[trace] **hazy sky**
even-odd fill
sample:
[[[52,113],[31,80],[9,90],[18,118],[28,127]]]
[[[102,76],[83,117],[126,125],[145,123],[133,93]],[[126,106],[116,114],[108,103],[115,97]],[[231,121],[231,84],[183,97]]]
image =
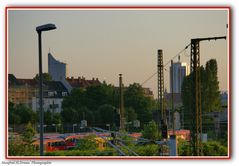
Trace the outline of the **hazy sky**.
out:
[[[8,57],[9,67],[9,73],[13,73],[18,78],[33,78],[38,72],[38,37],[35,29],[36,26],[48,23],[53,23],[58,27],[55,31],[43,32],[42,36],[43,48],[43,72],[47,72],[47,55],[49,50],[56,59],[68,64],[68,76],[83,76],[87,79],[95,77],[118,86],[118,74],[122,72],[124,84],[127,85],[134,82],[141,83],[145,81],[148,77],[157,71],[157,49],[163,49],[164,61],[164,65],[190,42],[191,38],[222,36],[228,35],[226,25],[228,21],[226,10],[139,10],[31,10],[10,10],[8,15],[9,27],[9,53]],[[216,41],[205,41],[200,43],[201,65],[205,65],[206,61],[212,58],[216,59],[218,63],[219,73],[220,90],[227,90],[227,53],[228,49],[226,40],[218,40]],[[154,90],[154,96],[157,97],[157,75],[143,85]],[[190,63],[190,48],[181,54],[181,61]],[[165,70],[165,86],[169,91],[169,73]],[[169,65],[165,67],[169,69]]]

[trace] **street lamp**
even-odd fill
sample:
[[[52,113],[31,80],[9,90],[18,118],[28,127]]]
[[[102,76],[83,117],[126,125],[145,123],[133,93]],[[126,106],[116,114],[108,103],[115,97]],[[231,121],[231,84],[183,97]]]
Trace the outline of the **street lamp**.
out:
[[[40,156],[43,156],[44,154],[43,138],[44,128],[43,129],[44,119],[43,106],[43,101],[42,103],[43,98],[42,85],[42,50],[41,35],[42,31],[48,31],[56,29],[56,26],[53,24],[46,24],[44,25],[43,25],[36,27],[36,30],[38,34],[38,38],[39,56],[39,96],[40,114],[40,146]]]

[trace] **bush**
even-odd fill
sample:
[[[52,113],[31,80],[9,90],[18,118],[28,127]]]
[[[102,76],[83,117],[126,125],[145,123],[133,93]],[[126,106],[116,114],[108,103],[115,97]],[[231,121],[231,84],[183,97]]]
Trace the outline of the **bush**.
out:
[[[37,152],[35,148],[35,147],[31,145],[23,144],[22,141],[18,140],[14,140],[14,142],[12,141],[9,142],[8,148],[8,152],[9,156],[38,156],[39,154],[38,150]]]
[[[203,156],[227,156],[228,152],[227,151],[227,147],[222,145],[218,142],[214,141],[211,141],[203,143]],[[179,140],[178,143],[178,155],[181,156],[191,156],[190,146],[191,148],[191,146],[189,142],[183,140]]]
[[[152,140],[150,141],[155,141],[159,139],[159,134],[157,124],[156,125],[155,121],[150,121],[148,125],[144,125],[144,130],[142,134],[143,134],[143,138],[146,138]]]
[[[203,152],[204,156],[226,156],[228,155],[227,148],[227,147],[222,145],[215,141],[211,141],[209,142],[203,143]]]
[[[158,152],[159,154],[158,150],[159,146],[154,144],[150,144],[152,145],[137,146],[136,145],[134,149],[131,150],[134,150],[138,155],[143,156],[158,156]]]
[[[97,149],[97,145],[95,139],[94,141],[95,135],[91,135],[89,136],[88,136],[82,139],[78,139],[80,140],[78,141],[76,149],[81,150],[95,150]]]
[[[45,155],[48,156],[113,156],[117,155],[114,149],[109,148],[103,151],[93,150],[74,150],[62,151],[46,152]]]
[[[191,156],[190,145],[191,144],[187,141],[183,140],[179,139],[181,140],[178,140],[178,155],[181,156]]]

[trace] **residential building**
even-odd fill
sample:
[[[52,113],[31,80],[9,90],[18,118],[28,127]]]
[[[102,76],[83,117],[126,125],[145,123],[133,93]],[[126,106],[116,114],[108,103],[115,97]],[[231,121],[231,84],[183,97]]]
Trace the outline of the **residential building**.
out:
[[[8,77],[9,88],[8,89],[8,99],[15,104],[23,104],[36,111],[39,109],[39,86],[38,82],[34,79],[17,79],[13,74],[9,74]],[[45,111],[49,110],[53,112],[61,112],[62,109],[61,109],[63,98],[68,95],[68,92],[65,86],[59,81],[43,81],[43,108]]]
[[[57,113],[60,113],[62,110],[62,102],[64,97],[68,95],[68,92],[65,86],[59,81],[48,81],[43,83],[43,110],[45,111],[49,111]],[[32,98],[32,107],[33,111],[35,111],[39,110],[39,95],[38,95]]]
[[[98,78],[92,78],[92,80],[86,80],[85,77],[80,77],[76,78],[72,77],[67,77],[66,80],[70,85],[73,88],[86,88],[93,85],[100,85],[101,83]]]
[[[151,98],[152,99],[154,99],[153,91],[150,90],[150,88],[143,88],[144,95]]]
[[[34,97],[37,93],[38,92],[37,89],[38,84],[36,80],[32,79],[18,79],[12,74],[8,74],[8,100],[14,103],[15,104],[20,104],[20,103],[25,105],[29,107],[31,107],[32,97]]]

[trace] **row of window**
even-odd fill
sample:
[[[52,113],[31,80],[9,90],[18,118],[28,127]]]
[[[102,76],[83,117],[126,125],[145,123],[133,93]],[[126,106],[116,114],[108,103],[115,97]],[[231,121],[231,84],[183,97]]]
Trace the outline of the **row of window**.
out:
[[[51,97],[52,97],[58,94],[55,90],[54,92],[48,92],[48,96]],[[61,95],[64,96],[62,97],[67,96],[67,92],[62,92]]]

